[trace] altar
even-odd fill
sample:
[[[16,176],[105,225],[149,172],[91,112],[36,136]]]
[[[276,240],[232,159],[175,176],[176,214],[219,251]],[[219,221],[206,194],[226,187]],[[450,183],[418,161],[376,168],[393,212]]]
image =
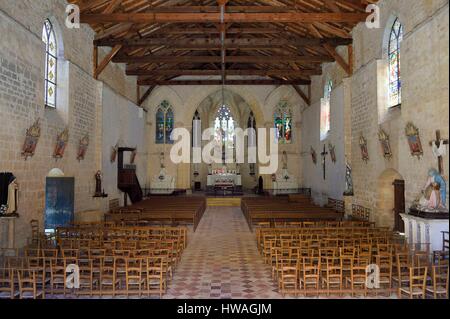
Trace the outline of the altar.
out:
[[[242,186],[242,180],[241,175],[234,174],[228,173],[223,174],[208,175],[207,178],[207,186],[211,186],[213,187],[217,185],[224,184],[231,184],[235,186]]]
[[[165,168],[162,168],[158,176],[153,177],[151,183],[150,188],[151,186],[150,192],[153,196],[158,194],[163,195],[169,195],[174,193],[175,189],[175,179],[174,177],[167,174]]]
[[[294,176],[290,175],[286,168],[284,169],[282,173],[283,174],[276,175],[273,181],[273,195],[278,195],[293,194],[298,192],[299,186],[297,179]]]

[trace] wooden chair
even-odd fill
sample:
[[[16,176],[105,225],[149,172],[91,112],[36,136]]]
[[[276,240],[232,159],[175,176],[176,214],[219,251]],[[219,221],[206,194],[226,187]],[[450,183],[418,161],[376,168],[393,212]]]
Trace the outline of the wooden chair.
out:
[[[342,290],[343,284],[343,278],[341,260],[339,257],[333,256],[328,256],[325,260],[325,275],[322,279],[323,284],[326,288],[328,296],[330,295],[330,290],[333,289]]]
[[[164,260],[163,262],[164,257],[149,257],[146,261],[146,275],[147,295],[149,296],[156,293],[162,298],[163,294],[165,294],[167,285],[166,287],[167,282],[164,273]]]
[[[98,285],[99,279],[94,277],[94,264],[93,260],[88,259],[79,263],[80,284],[80,288],[75,292],[79,295],[87,294],[92,297],[95,289]]]
[[[128,258],[126,261],[126,292],[127,296],[133,293],[138,293],[139,297],[141,297],[143,288],[145,287],[146,278],[142,275],[144,274],[143,269],[143,259],[139,258]],[[133,288],[137,287],[137,291]]]
[[[69,264],[76,263],[76,261],[72,261],[68,259],[58,258],[49,259],[50,263],[50,290],[52,295],[62,292],[64,296],[66,296],[67,290],[67,276],[66,269]]]
[[[100,278],[99,282],[100,294],[102,296],[108,293],[111,293],[113,297],[116,295],[116,291],[119,286],[120,288],[120,281],[117,277],[116,272],[116,260],[117,259],[113,258],[112,264],[109,263],[105,257],[103,257],[101,265]]]
[[[296,265],[294,266],[283,266],[285,265],[281,266],[280,275],[280,290],[282,295],[284,296],[288,293],[291,294],[296,295],[298,290],[298,270]]]
[[[419,297],[425,300],[426,294],[426,287],[428,267],[409,267],[409,287],[404,287],[402,281],[398,291],[399,298],[402,298],[403,295],[407,295],[411,300],[415,297]]]
[[[314,257],[304,257],[303,260],[301,270],[303,275],[300,279],[300,287],[302,287],[303,292],[305,296],[309,293],[318,294],[318,290],[320,289],[320,258]]]
[[[391,295],[392,283],[392,255],[388,253],[382,253],[375,256],[375,262],[376,264],[379,268],[380,273],[379,274],[379,289],[384,290],[385,288],[388,293],[387,295],[389,296]]]
[[[13,299],[18,296],[18,292],[15,292],[14,273],[15,272],[11,269],[0,269],[0,299]]]
[[[34,270],[26,269],[20,269],[16,270],[17,274],[19,290],[19,299],[31,299],[44,298],[44,294],[43,294],[42,290],[38,289],[37,286],[35,272]]]
[[[50,277],[46,275],[45,266],[45,259],[42,257],[26,257],[26,263],[25,261],[26,268],[31,269],[29,270],[34,270],[36,275],[36,280],[38,288],[42,289],[44,295],[45,295],[46,287],[50,282]]]
[[[432,276],[431,285],[426,286],[426,291],[432,295],[434,299],[438,299],[438,296],[442,296],[448,300],[449,294],[448,295],[449,288],[448,284],[449,280],[449,267],[444,265],[445,266],[433,265],[432,268]]]
[[[350,277],[346,279],[348,284],[351,289],[351,295],[354,296],[357,292],[362,291],[365,297],[367,294],[367,266],[370,264],[366,258],[357,258],[359,259],[354,259],[351,268]]]
[[[392,276],[393,281],[397,283],[397,287],[400,287],[410,282],[410,277],[409,279],[410,272],[409,270],[412,265],[411,257],[409,253],[397,253],[396,256],[396,274]]]

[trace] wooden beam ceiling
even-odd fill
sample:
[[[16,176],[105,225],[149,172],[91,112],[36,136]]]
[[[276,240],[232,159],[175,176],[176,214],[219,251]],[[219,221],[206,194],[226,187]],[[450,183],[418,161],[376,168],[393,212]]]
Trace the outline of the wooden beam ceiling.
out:
[[[276,22],[287,23],[311,23],[318,22],[323,23],[327,22],[356,23],[361,22],[366,20],[369,14],[367,13],[225,13],[224,18],[225,23],[272,23]],[[220,13],[115,13],[113,14],[81,14],[80,19],[81,23],[175,23],[221,23]]]
[[[173,85],[222,85],[222,80],[139,80],[138,85],[162,86]],[[306,80],[226,80],[224,85],[310,85],[312,81]]]
[[[219,85],[221,81],[205,78],[219,75],[228,85],[292,85],[306,103],[310,104],[310,94],[306,94],[298,85],[309,85],[311,76],[321,75],[321,63],[336,62],[349,74],[353,72],[353,60],[351,31],[355,25],[366,20],[368,14],[365,10],[366,6],[378,0],[256,0],[251,2],[242,0],[169,0],[165,1],[127,0],[67,0],[71,3],[79,5],[81,12],[81,22],[89,24],[96,32],[94,43],[94,76],[98,77],[110,62],[127,64],[127,75],[138,77],[138,85],[151,86],[137,102],[141,105],[157,85]],[[98,61],[98,46],[113,48],[102,61]],[[349,59],[345,59],[336,52],[337,46],[348,46]],[[179,76],[197,76],[201,79],[179,80]],[[241,79],[228,80],[228,76],[237,76]]]

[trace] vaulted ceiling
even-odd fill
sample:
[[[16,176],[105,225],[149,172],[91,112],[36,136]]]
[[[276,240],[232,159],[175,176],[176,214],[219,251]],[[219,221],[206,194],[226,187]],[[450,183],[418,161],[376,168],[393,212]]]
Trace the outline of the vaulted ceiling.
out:
[[[154,87],[158,85],[200,85],[229,84],[256,85],[261,84],[292,85],[308,104],[308,97],[297,85],[309,85],[311,75],[321,75],[321,63],[336,61],[348,74],[352,73],[352,58],[346,60],[335,51],[337,46],[348,45],[351,54],[351,31],[358,22],[366,21],[366,6],[378,0],[260,0],[256,1],[224,0],[159,1],[141,0],[69,0],[81,8],[81,23],[88,23],[96,32],[95,47],[112,47],[111,51],[101,62],[94,58],[96,78],[101,73],[109,62],[126,63],[126,75],[138,76],[138,85]]]

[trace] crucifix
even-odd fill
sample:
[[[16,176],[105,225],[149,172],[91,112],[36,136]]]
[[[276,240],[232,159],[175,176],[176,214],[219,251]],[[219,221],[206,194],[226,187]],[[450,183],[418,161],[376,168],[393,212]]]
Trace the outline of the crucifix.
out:
[[[323,178],[325,181],[326,177],[326,157],[328,154],[328,152],[326,150],[326,145],[324,145],[323,150],[323,152],[321,154],[323,158],[322,157],[323,171]]]
[[[445,145],[448,145],[449,143],[448,139],[441,139],[441,135],[440,130],[436,130],[436,140],[429,143],[430,147],[431,145],[433,149],[433,153],[438,159],[438,166],[439,172],[442,176],[444,173],[444,164],[443,157],[446,153]]]

